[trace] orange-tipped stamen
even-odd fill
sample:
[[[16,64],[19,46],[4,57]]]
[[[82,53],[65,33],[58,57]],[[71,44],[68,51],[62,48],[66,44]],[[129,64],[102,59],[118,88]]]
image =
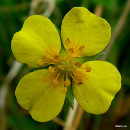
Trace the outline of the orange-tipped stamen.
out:
[[[77,85],[82,85],[84,83],[81,82],[77,82]]]
[[[55,57],[54,58],[57,60],[58,59],[62,57],[58,54],[53,56]]]
[[[46,60],[42,63],[52,64],[50,63],[54,64],[54,67],[50,66],[48,69],[49,73],[48,76],[44,77],[43,79],[44,83],[46,81],[53,83],[54,86],[58,86],[61,82],[63,87],[63,89],[62,87],[63,92],[67,92],[67,87],[71,86],[71,82],[69,78],[68,79],[68,74],[72,77],[73,81],[74,81],[79,85],[83,84],[83,80],[86,79],[85,71],[89,72],[92,70],[88,67],[89,68],[85,67],[83,68],[81,63],[79,62],[75,62],[75,57],[76,59],[77,55],[81,55],[80,53],[83,51],[84,47],[85,46],[81,46],[78,44],[74,50],[74,46],[72,47],[68,38],[66,41],[66,47],[67,52],[65,57],[60,56],[60,55],[55,53],[51,54],[47,53],[50,54],[46,57],[45,58]],[[87,69],[85,70],[84,70],[80,72],[80,69]],[[66,75],[66,78],[63,77]],[[68,44],[69,47],[67,47]]]
[[[77,62],[76,61],[75,66],[80,67],[83,65],[79,62]]]
[[[76,83],[81,82],[83,81],[80,80],[75,79],[75,77],[70,73],[70,74],[72,78]]]
[[[82,53],[84,49],[84,46],[81,46],[73,52],[76,54],[75,57],[79,57]]]
[[[65,42],[66,46],[68,47],[70,44],[71,43],[69,38],[67,38]]]
[[[71,81],[67,78],[64,82],[65,86],[68,87],[71,85]]]
[[[56,86],[60,85],[59,84],[59,80],[58,82],[55,78],[53,81],[53,85]]]
[[[57,80],[59,77],[61,73],[62,72],[58,73],[57,77],[55,79]]]
[[[80,46],[79,50],[81,53],[84,49],[84,46]]]
[[[87,79],[81,72],[81,74],[77,72],[77,74],[74,70],[73,73],[73,74],[79,76],[77,77],[83,79],[83,78],[87,80]]]
[[[66,69],[65,68],[64,66],[60,65],[58,65],[58,68],[62,70]]]
[[[65,94],[67,92],[67,88],[66,87],[62,87],[62,90]]]
[[[47,51],[48,55],[46,56],[46,60],[52,62],[57,62],[57,59],[55,59],[56,54],[55,54],[48,52]]]
[[[51,66],[49,66],[48,71],[52,73],[54,73],[54,68]]]
[[[70,54],[74,53],[74,52],[73,48],[69,48],[68,51]]]

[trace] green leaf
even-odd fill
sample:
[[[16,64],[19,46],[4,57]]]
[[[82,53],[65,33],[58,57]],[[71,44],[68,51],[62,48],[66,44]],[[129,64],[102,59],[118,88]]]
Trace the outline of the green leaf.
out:
[[[100,59],[100,55],[101,57],[104,53],[105,52],[101,52],[97,54],[98,55],[84,57],[76,58],[75,61],[80,61],[82,63],[89,61],[97,60],[99,57]]]
[[[66,99],[69,103],[69,104],[73,110],[74,104],[74,96],[72,88],[72,86],[71,86],[67,88]]]

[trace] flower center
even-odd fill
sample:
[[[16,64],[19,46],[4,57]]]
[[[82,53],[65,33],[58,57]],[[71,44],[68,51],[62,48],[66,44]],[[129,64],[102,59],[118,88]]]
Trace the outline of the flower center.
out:
[[[37,61],[37,64],[40,65],[47,64],[52,66],[49,66],[48,71],[49,72],[47,76],[45,77],[43,77],[43,82],[50,82],[54,85],[52,86],[57,86],[61,85],[62,87],[62,91],[66,93],[67,91],[67,87],[71,86],[71,79],[79,85],[83,84],[85,78],[84,71],[89,72],[91,71],[91,68],[89,67],[82,67],[82,64],[80,62],[76,62],[75,59],[78,55],[80,55],[84,48],[83,46],[79,47],[79,49],[80,50],[76,51],[69,45],[71,43],[68,38],[66,41],[66,55],[67,56],[63,57],[59,54],[55,54],[49,53],[46,57],[44,62],[42,59]],[[73,57],[73,54],[77,56]],[[73,53],[76,52],[75,54]]]

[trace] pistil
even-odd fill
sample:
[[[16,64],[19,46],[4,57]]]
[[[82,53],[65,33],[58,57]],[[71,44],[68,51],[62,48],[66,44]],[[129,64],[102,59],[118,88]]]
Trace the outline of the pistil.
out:
[[[91,72],[91,68],[89,67],[82,67],[82,64],[79,62],[75,62],[74,59],[79,56],[80,56],[83,50],[84,50],[84,46],[77,47],[79,48],[75,50],[74,50],[69,39],[67,39],[66,42],[66,51],[67,49],[66,56],[64,57],[60,56],[62,55],[56,54],[50,54],[49,52],[45,59],[45,61],[41,60],[40,59],[37,63],[40,65],[43,65],[45,63],[51,64],[53,65],[48,67],[49,74],[45,77],[43,78],[43,82],[52,82],[52,84],[56,87],[60,85],[61,85],[62,89],[62,91],[66,93],[67,91],[67,87],[71,86],[71,82],[70,77],[71,77],[73,78],[71,79],[79,85],[83,84],[83,82],[86,77],[84,75],[85,72]],[[77,69],[80,68],[81,72]],[[77,57],[73,57],[74,54]]]

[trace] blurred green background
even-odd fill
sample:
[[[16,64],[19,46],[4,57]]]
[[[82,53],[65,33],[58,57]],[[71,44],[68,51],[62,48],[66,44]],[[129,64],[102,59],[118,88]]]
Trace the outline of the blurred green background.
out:
[[[80,130],[112,130],[116,129],[114,125],[127,125],[127,128],[123,129],[130,129],[130,69],[130,25],[130,13],[129,13],[120,31],[116,38],[113,46],[107,58],[107,60],[116,66],[120,72],[122,76],[122,87],[115,97],[109,110],[105,113],[101,115],[97,115],[89,114],[85,112],[82,117],[79,123],[78,128]],[[6,82],[5,78],[10,70],[15,59],[11,51],[11,40],[15,32],[19,31],[22,27],[24,20],[30,15],[32,10],[30,5],[32,1],[30,0],[0,0],[0,87],[0,92],[3,88],[3,82]],[[34,3],[38,3],[36,8],[34,9],[33,13],[38,14],[43,14],[48,9],[50,5],[53,9],[49,17],[54,24],[59,28],[60,28],[62,20],[64,16],[71,8],[76,6],[80,6],[88,8],[91,12],[95,12],[98,6],[101,12],[101,16],[109,22],[112,28],[112,33],[115,28],[122,13],[127,4],[127,0],[41,0],[41,2],[37,2],[40,0],[35,0]],[[8,89],[6,97],[5,104],[4,108],[0,107],[1,111],[0,116],[0,130],[5,130],[3,129],[12,130],[59,130],[64,128],[54,121],[50,121],[46,123],[41,123],[34,121],[28,113],[28,112],[21,108],[18,104],[14,95],[15,89],[19,81],[24,75],[28,73],[28,70],[25,64],[22,68],[18,74],[8,86]],[[69,106],[66,101],[61,113],[57,116],[65,122],[68,112]],[[0,100],[2,100],[2,93],[0,93]]]

